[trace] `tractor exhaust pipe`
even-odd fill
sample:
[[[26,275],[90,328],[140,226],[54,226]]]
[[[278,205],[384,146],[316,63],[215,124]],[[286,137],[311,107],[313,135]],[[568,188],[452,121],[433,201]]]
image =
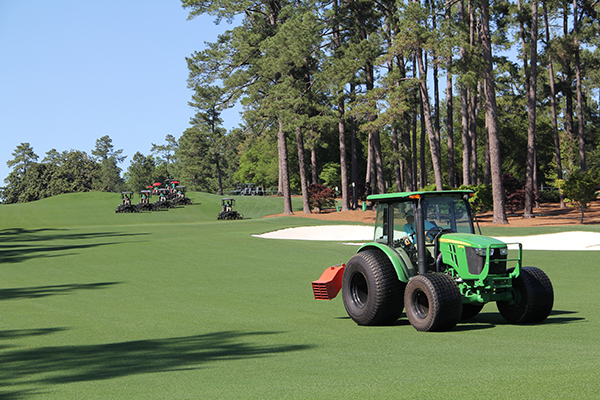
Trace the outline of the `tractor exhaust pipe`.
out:
[[[415,225],[417,237],[416,242],[418,245],[417,249],[418,269],[420,275],[424,275],[427,273],[426,258],[425,238],[424,227],[424,213],[421,202],[423,198],[421,196],[417,203],[417,207],[415,215]]]

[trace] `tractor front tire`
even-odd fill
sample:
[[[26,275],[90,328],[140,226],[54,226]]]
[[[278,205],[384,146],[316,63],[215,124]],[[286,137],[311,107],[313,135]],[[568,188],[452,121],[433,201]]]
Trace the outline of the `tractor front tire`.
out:
[[[405,283],[400,281],[394,268],[388,257],[380,251],[365,250],[353,256],[348,262],[345,268],[342,280],[342,292],[343,302],[348,314],[357,324],[366,326],[389,325],[395,322],[400,316],[403,310],[403,296]]]
[[[451,276],[443,274],[427,274],[414,276],[407,284],[404,299],[406,310],[406,314],[411,324],[416,330],[425,332],[434,331],[444,331],[452,329],[458,322],[462,315],[462,298],[458,286]]]
[[[554,297],[552,284],[549,278],[541,269],[534,267],[525,267],[521,269],[520,275],[512,281],[513,287],[517,293],[517,297],[516,302],[512,303],[504,301],[498,301],[497,306],[500,313],[509,323],[516,324],[539,323],[545,320],[552,310]],[[512,272],[512,268],[508,272]]]

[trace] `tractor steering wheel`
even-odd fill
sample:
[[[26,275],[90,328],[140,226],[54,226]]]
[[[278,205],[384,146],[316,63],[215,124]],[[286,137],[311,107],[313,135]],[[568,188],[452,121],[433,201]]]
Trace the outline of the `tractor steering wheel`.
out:
[[[443,229],[437,226],[435,226],[425,232],[425,241],[428,243],[433,243],[434,240],[437,235],[443,231]]]

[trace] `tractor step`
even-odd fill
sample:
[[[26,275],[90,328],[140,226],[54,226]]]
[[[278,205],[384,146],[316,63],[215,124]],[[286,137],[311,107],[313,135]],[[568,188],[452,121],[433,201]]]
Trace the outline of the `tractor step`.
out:
[[[345,264],[338,264],[338,265],[327,268],[318,280],[312,282],[313,292],[316,300],[330,300],[336,297],[340,290],[342,285],[342,280],[343,272],[345,268]]]

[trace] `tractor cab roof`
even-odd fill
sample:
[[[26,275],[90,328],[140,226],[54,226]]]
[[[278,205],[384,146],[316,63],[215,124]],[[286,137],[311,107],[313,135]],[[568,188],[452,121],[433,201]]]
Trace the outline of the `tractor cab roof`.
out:
[[[470,195],[474,192],[470,190],[443,190],[441,191],[426,191],[404,192],[377,194],[368,196],[366,200],[373,201],[382,202],[405,201],[414,199],[418,199],[422,197],[430,197],[449,196],[447,195],[456,196],[461,196],[465,194]]]

